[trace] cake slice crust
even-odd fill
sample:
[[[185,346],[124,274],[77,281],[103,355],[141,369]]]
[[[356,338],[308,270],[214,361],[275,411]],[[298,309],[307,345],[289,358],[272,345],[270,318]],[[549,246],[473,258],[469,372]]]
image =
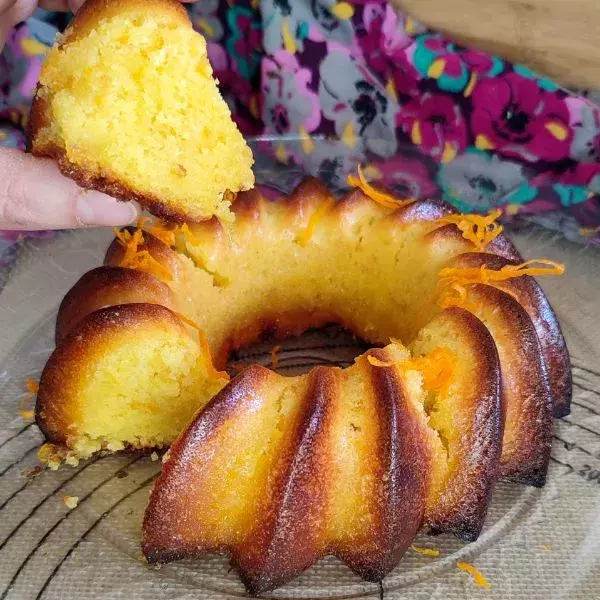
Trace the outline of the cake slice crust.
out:
[[[229,208],[232,193],[251,188],[254,183],[252,154],[231,118],[228,106],[220,96],[208,59],[205,39],[193,30],[186,12],[176,0],[121,0],[116,2],[89,0],[50,52],[44,64],[30,117],[29,130],[30,148],[35,155],[56,158],[62,171],[84,187],[100,190],[125,201],[136,200],[155,214],[176,221],[200,221],[215,215],[227,220],[232,218]]]

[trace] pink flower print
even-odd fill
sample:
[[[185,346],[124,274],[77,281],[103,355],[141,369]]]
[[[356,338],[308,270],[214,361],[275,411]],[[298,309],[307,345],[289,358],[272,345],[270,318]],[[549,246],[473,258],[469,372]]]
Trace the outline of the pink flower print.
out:
[[[451,161],[467,147],[467,127],[459,105],[454,103],[452,99],[446,95],[430,93],[424,93],[401,108],[397,115],[397,123],[402,129],[420,149],[442,163]]]
[[[412,55],[412,59],[418,72],[425,77],[435,79],[437,87],[442,90],[456,93],[463,92],[464,96],[469,96],[478,78],[486,76],[490,77],[498,75],[504,69],[504,63],[498,58],[460,47],[437,34],[426,34],[416,38]]]
[[[579,162],[572,165],[563,172],[559,174],[551,172],[544,182],[552,183],[557,181],[565,185],[588,186],[597,192],[600,191],[600,163],[589,163]]]
[[[596,162],[600,161],[600,109],[596,106],[580,98],[572,98],[565,99],[571,114],[571,124],[573,128],[574,135],[571,150],[571,157],[585,162]]]
[[[423,159],[414,157],[404,156],[399,154],[383,161],[379,161],[371,164],[382,173],[381,182],[398,194],[404,197],[419,198],[431,198],[437,196],[439,192],[439,188]]]
[[[384,6],[373,3],[365,5],[363,16],[364,31],[357,33],[358,50],[360,57],[373,72],[377,74],[384,84],[393,85],[395,92],[410,95],[415,92],[418,79],[418,74],[404,50],[413,43],[413,39],[406,33],[401,19],[395,10],[388,4]]]
[[[215,75],[219,83],[220,88],[229,92],[241,103],[248,106],[252,95],[252,87],[249,81],[239,75],[234,68],[232,60],[221,45],[210,41],[207,45],[207,54]]]
[[[512,73],[501,77],[483,80],[477,84],[473,92],[472,99],[474,108],[471,119],[471,124],[476,147],[482,150],[496,150],[506,156],[515,156],[533,162],[539,159],[555,161],[568,157],[573,136],[573,132],[569,124],[569,110],[564,100],[555,93],[541,89],[535,80],[527,79],[516,73]]]
[[[268,131],[280,134],[291,133],[309,133],[313,131],[319,126],[321,119],[321,114],[317,96],[309,87],[312,77],[311,70],[301,67],[296,57],[284,50],[279,50],[271,57],[265,57],[262,62],[262,88],[264,101],[263,116]]]
[[[497,58],[471,49],[460,52],[460,56],[472,72],[476,72],[479,75],[494,75],[496,71],[502,67],[502,62]]]
[[[384,5],[372,3],[365,5],[363,13],[363,22],[366,34],[362,38],[372,39],[376,37],[376,42],[383,55],[392,58],[398,56],[401,51],[412,43],[413,39],[407,34],[399,15],[388,2]]]

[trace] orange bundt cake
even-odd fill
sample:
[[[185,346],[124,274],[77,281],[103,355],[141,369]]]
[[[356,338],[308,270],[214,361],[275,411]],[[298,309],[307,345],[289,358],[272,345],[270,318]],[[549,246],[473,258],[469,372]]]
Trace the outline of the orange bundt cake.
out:
[[[562,267],[548,261],[524,261],[492,216],[461,215],[440,201],[401,201],[371,187],[362,177],[350,180],[357,188],[337,202],[318,180],[307,178],[291,196],[269,201],[258,189],[240,194],[232,205],[235,221],[224,224],[217,219],[181,225],[144,221],[136,228],[120,229],[106,254],[105,265],[86,273],[64,298],[57,320],[57,347],[42,373],[36,409],[37,421],[49,441],[43,452],[49,462],[75,462],[98,451],[171,446],[148,506],[143,527],[143,551],[151,563],[214,552],[228,552],[250,591],[259,592],[281,585],[326,554],[333,554],[366,579],[379,580],[398,562],[419,528],[451,533],[473,541],[481,531],[494,481],[500,476],[536,486],[544,485],[549,458],[553,416],[569,412],[571,388],[569,356],[554,312],[532,275],[562,273]],[[230,382],[222,371],[231,352],[268,333],[284,338],[333,321],[378,347],[358,357],[350,368],[318,367],[304,375],[286,378],[262,367],[249,367]]]
[[[220,96],[208,58],[205,39],[195,32],[184,8],[175,0],[88,0],[52,49],[44,63],[30,117],[29,131],[30,147],[33,154],[55,158],[63,172],[84,187],[97,189],[123,200],[136,200],[156,214],[178,221],[196,221],[217,215],[224,219],[231,218],[229,206],[233,193],[251,188],[254,182],[252,153],[232,120],[228,106]]]

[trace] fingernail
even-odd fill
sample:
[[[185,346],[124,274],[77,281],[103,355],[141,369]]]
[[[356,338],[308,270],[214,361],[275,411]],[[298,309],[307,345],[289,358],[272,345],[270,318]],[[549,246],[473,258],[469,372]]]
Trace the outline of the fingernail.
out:
[[[120,202],[109,196],[100,192],[94,191],[86,191],[78,196],[76,204],[76,218],[79,223],[83,225],[112,225],[117,226],[130,224],[137,218],[140,212],[137,203],[127,202]]]

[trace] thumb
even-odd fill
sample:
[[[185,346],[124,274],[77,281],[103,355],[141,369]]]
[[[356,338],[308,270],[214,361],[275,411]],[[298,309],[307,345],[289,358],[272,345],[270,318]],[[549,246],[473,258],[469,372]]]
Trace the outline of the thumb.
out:
[[[73,228],[100,225],[125,225],[134,221],[140,213],[136,204],[129,202],[120,202],[101,192],[85,190],[61,174],[55,161],[35,157],[17,150],[0,148],[0,228],[18,230],[53,229]]]

